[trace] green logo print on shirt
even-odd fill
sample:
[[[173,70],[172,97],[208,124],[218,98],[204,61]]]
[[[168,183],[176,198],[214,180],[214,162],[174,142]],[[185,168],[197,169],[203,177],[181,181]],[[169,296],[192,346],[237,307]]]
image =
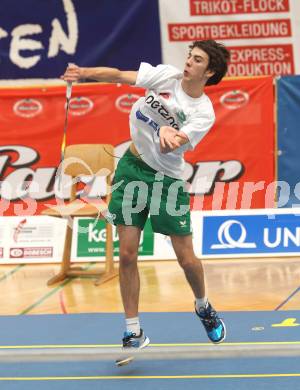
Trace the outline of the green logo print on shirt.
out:
[[[177,118],[181,125],[186,121],[186,116],[184,112],[182,111],[180,111],[176,113]]]

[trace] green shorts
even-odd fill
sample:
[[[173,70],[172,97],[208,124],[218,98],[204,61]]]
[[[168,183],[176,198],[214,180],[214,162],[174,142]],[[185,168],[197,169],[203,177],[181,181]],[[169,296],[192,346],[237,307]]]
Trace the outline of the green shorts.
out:
[[[119,161],[114,177],[112,197],[109,206],[110,217],[113,224],[118,225],[136,226],[143,229],[149,214],[153,231],[159,233],[167,235],[191,235],[190,205],[190,198],[188,193],[185,189],[185,182],[181,180],[175,179],[158,172],[150,167],[143,161],[128,150]]]

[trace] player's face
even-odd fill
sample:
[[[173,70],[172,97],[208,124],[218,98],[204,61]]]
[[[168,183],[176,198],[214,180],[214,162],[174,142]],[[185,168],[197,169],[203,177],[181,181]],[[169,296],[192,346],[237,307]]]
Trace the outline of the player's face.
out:
[[[209,58],[207,54],[202,49],[195,47],[190,52],[186,61],[184,71],[184,80],[195,80],[200,81],[213,75],[213,72],[208,70]]]

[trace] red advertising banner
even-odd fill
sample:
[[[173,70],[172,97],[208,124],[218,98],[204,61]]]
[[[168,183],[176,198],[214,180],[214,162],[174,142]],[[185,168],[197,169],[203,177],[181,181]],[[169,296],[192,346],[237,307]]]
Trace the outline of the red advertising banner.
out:
[[[187,165],[184,178],[190,183],[193,209],[246,208],[273,207],[273,191],[270,185],[274,180],[274,121],[273,106],[274,102],[272,78],[264,77],[251,79],[223,81],[219,86],[210,87],[206,90],[214,103],[217,119],[216,124],[206,137],[194,150],[186,154]],[[56,202],[56,171],[60,161],[65,114],[65,87],[47,87],[38,88],[0,89],[0,113],[1,133],[0,156],[0,177],[1,183],[0,215],[38,215],[47,204]],[[128,86],[93,84],[82,84],[73,86],[73,96],[70,103],[69,117],[67,131],[67,144],[92,143],[112,143],[116,149],[115,153],[118,158],[122,155],[130,140],[128,116],[132,104],[144,93],[143,89]],[[69,198],[67,192],[64,197]]]
[[[246,21],[203,23],[193,23],[171,24],[168,25],[169,31],[169,38],[170,42],[175,41],[188,41],[214,39],[215,40],[242,39],[290,37],[291,35],[291,24],[289,19],[277,19],[275,20]]]
[[[190,0],[190,5],[191,15],[195,16],[198,15],[230,15],[234,14],[255,13],[264,13],[289,12],[289,0],[235,0],[231,1],[225,0]]]
[[[187,161],[197,165],[199,169],[193,176],[193,182],[196,183],[198,174],[200,179],[205,176],[211,179],[206,181],[208,185],[205,199],[195,196],[193,209],[219,209],[262,208],[274,206],[274,192],[273,183],[275,179],[274,142],[275,133],[274,124],[274,100],[273,81],[271,77],[225,80],[218,85],[207,88],[206,92],[213,102],[217,118],[216,123],[211,131],[197,147],[193,153],[187,153]]]
[[[247,47],[230,47],[231,61],[228,68],[228,74],[233,77],[240,76],[247,76],[254,74],[261,76],[268,74],[274,74],[289,75],[295,73],[294,64],[293,49],[292,45],[277,44],[279,45],[267,45]]]

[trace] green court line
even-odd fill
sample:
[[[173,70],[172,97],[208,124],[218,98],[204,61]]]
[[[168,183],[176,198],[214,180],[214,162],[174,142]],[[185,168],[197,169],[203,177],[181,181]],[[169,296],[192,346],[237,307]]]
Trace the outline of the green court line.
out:
[[[2,276],[0,278],[0,282],[4,281],[5,280],[9,277],[17,272],[27,264],[20,264],[18,265],[10,271],[6,273]]]
[[[206,375],[202,374],[196,375],[159,375],[147,376],[143,375],[113,376],[77,376],[45,377],[0,377],[0,381],[71,381],[78,380],[82,381],[87,380],[109,380],[142,379],[232,379],[237,378],[241,379],[254,378],[281,378],[300,377],[300,373],[275,373],[271,374],[226,374]]]
[[[29,306],[20,313],[18,314],[21,315],[28,314],[31,310],[35,308],[57,292],[62,289],[68,284],[72,282],[74,280],[80,278],[80,276],[75,276],[77,277],[72,277],[68,278],[58,286],[55,288],[54,288],[48,293],[43,296],[38,300]],[[88,266],[84,267],[82,271],[90,269],[91,267],[95,265],[95,263],[89,263]]]
[[[4,346],[0,346],[0,350],[9,349],[55,349],[70,348],[68,349],[81,348],[114,348],[122,346],[119,344],[76,344],[72,345],[70,344],[64,345],[48,344],[46,345],[24,345]],[[219,347],[233,346],[256,345],[300,345],[300,341],[279,341],[265,342],[225,342],[219,345]],[[161,343],[151,344],[148,346],[155,347],[169,347],[192,346],[210,346],[213,344],[206,342],[208,343]]]

